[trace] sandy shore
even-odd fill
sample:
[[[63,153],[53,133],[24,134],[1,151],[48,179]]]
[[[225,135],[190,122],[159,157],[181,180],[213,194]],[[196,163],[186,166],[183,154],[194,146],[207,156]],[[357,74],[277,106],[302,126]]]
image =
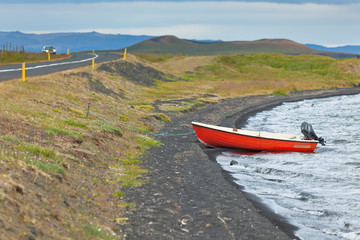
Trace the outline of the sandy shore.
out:
[[[256,196],[247,195],[241,191],[241,187],[234,184],[230,176],[216,163],[212,157],[217,150],[204,149],[198,141],[195,135],[167,137],[158,137],[164,146],[157,148],[150,149],[143,159],[143,167],[150,171],[146,175],[147,183],[140,187],[125,190],[126,201],[136,203],[135,211],[128,211],[129,223],[126,227],[125,232],[127,239],[292,239],[296,238],[293,233],[296,229],[257,201]],[[249,116],[263,110],[271,108],[287,101],[299,101],[305,99],[317,98],[360,93],[360,88],[353,88],[349,89],[319,90],[292,93],[286,96],[263,95],[224,100],[218,104],[213,104],[172,120],[161,132],[166,133],[183,133],[193,131],[190,121],[196,121],[231,127],[235,126],[239,127],[244,124]]]

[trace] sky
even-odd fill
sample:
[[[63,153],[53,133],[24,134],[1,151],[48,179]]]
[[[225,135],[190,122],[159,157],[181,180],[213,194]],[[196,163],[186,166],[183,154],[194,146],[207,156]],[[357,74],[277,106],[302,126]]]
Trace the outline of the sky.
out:
[[[97,32],[111,34],[149,35],[153,36],[172,35],[186,39],[236,41],[246,41],[267,38],[285,38],[301,43],[310,43],[328,46],[360,45],[360,0],[266,0],[252,1],[248,0],[236,1],[219,1],[200,0],[196,1],[174,0],[148,0],[140,1],[106,0],[0,0],[0,31],[19,31],[27,33],[82,32]]]

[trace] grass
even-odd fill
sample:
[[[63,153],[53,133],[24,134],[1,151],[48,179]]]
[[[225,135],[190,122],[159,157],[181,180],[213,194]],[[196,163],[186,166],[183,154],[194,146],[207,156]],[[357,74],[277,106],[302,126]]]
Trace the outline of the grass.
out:
[[[119,181],[120,184],[122,188],[136,187],[140,186],[146,182],[146,180],[139,177],[148,172],[147,170],[143,169],[138,165],[130,165],[126,164],[121,167],[125,170],[125,174],[121,176],[121,178]]]
[[[34,159],[29,159],[31,160],[25,160],[25,161],[27,164],[36,166],[37,168],[49,173],[54,173],[59,174],[65,176],[66,173],[65,172],[64,168],[62,167],[57,163],[49,163]]]
[[[186,77],[190,80],[171,82],[159,82],[153,87],[145,87],[131,82],[118,76],[114,77],[101,71],[93,70],[90,66],[45,76],[31,77],[24,83],[19,79],[0,83],[0,163],[4,182],[11,176],[16,176],[6,183],[20,182],[26,191],[26,197],[18,201],[21,206],[6,205],[6,210],[12,219],[19,218],[13,232],[7,232],[13,240],[28,230],[28,222],[32,222],[36,229],[43,229],[45,235],[57,240],[66,235],[74,239],[115,239],[111,231],[119,233],[126,221],[124,217],[125,209],[136,207],[136,203],[124,203],[125,188],[139,186],[148,181],[147,170],[142,168],[141,157],[150,147],[161,147],[162,143],[151,137],[143,135],[128,129],[136,129],[144,131],[155,131],[162,128],[163,124],[181,112],[190,111],[223,98],[259,94],[272,94],[285,95],[292,91],[318,88],[347,87],[360,83],[360,61],[353,59],[337,60],[319,56],[290,56],[274,54],[251,54],[249,55],[225,55],[201,57],[180,55],[158,56],[148,56],[142,58],[152,62],[145,64],[179,77]],[[100,81],[109,89],[120,89],[125,92],[127,99],[119,98],[99,92],[95,93],[90,88],[89,77],[94,81]],[[127,60],[137,64],[144,64],[144,60],[140,60],[129,54]],[[0,222],[11,222],[7,214],[0,214]],[[85,114],[90,102],[91,112],[103,118]],[[172,105],[164,104],[173,99],[178,100]],[[155,102],[160,111],[158,112],[151,107]],[[124,125],[128,128],[120,128],[117,124]],[[53,216],[49,225],[48,216]],[[0,235],[4,233],[5,229],[0,229]],[[17,215],[19,207],[23,211]]]
[[[272,94],[280,96],[287,96],[288,95],[288,91],[284,89],[277,89],[273,91]]]
[[[87,125],[73,120],[65,120],[64,123],[70,126],[72,126],[83,129],[89,129]]]
[[[179,59],[180,58],[184,58],[188,55],[184,54],[158,54],[160,55],[152,54],[137,54],[137,58],[138,57],[147,61],[151,62],[162,63],[166,62],[171,59],[175,58]]]
[[[292,91],[299,91],[309,89],[315,89],[339,87],[349,87],[360,82],[358,66],[360,62],[356,59],[335,59],[328,57],[313,55],[301,55],[297,56],[278,54],[241,54],[237,55],[221,55],[209,57],[191,57],[192,61],[188,62],[183,59],[170,58],[167,62],[161,63],[155,62],[156,66],[163,69],[168,69],[168,72],[174,74],[182,74],[182,78],[191,79],[191,81],[163,83],[159,84],[154,88],[147,89],[142,98],[145,102],[151,99],[174,99],[182,97],[180,96],[198,97],[199,93],[204,93],[215,94],[222,98],[235,97],[253,94],[279,94],[279,89],[282,89],[281,94]],[[183,69],[180,73],[178,69]],[[191,106],[182,106],[188,108]]]
[[[28,144],[15,138],[11,136],[1,136],[0,149],[0,159],[6,159],[11,162],[16,161],[17,159],[22,161],[29,165],[32,165],[45,172],[50,173],[54,173],[59,174],[65,176],[65,170],[59,165],[63,160],[58,157],[54,150],[47,148],[42,147],[32,144]],[[46,159],[54,160],[54,163],[48,162]],[[14,143],[17,145],[9,145],[9,143]],[[40,157],[46,158],[42,160]]]
[[[97,226],[86,224],[82,226],[83,230],[84,228],[85,234],[86,239],[93,239],[95,236],[97,239],[108,240],[118,240],[122,238],[120,238],[115,236],[111,236],[106,233],[103,231],[102,230],[100,226],[96,225]]]
[[[163,113],[160,113],[156,115],[159,116],[161,120],[161,121],[166,122],[171,122],[171,121],[170,117]]]
[[[26,151],[34,155],[39,156],[43,156],[43,157],[55,160],[57,160],[57,156],[54,150],[50,148],[42,147],[34,144],[22,143],[18,146],[19,148],[20,149]]]
[[[33,62],[37,62],[48,61],[48,54],[46,53],[23,52],[9,51],[3,52],[3,54],[0,50],[0,65],[19,63],[28,62],[26,63]],[[55,55],[51,55],[51,60],[59,60],[69,58],[70,56],[66,54],[57,54]]]
[[[137,138],[137,142],[140,148],[145,150],[151,147],[156,147],[164,145],[160,142],[146,135],[138,135]]]
[[[197,100],[189,102],[184,102],[182,105],[173,107],[168,107],[166,110],[174,112],[186,112],[191,111],[195,109],[204,105],[210,101],[205,101],[201,99],[200,99],[198,100]]]
[[[120,136],[123,136],[123,134],[121,130],[115,127],[110,123],[102,121],[97,121],[92,124],[97,128],[102,131],[105,132],[113,134]]]
[[[97,93],[95,102],[90,98],[94,96],[88,88],[88,77],[82,72],[88,72],[94,80],[99,79],[113,89],[124,89],[132,102],[139,102],[136,97],[142,90],[136,85],[125,80],[104,78],[101,72],[93,71],[90,66],[78,69],[39,77],[30,77],[24,83],[19,79],[0,83],[0,163],[2,167],[4,162],[7,167],[2,169],[2,175],[10,176],[10,172],[17,176],[15,181],[21,182],[27,190],[27,199],[21,202],[21,208],[26,210],[20,219],[31,215],[36,221],[35,227],[39,229],[46,224],[43,216],[50,216],[55,212],[55,228],[43,230],[46,235],[58,240],[69,229],[69,235],[76,239],[83,239],[84,229],[71,227],[74,223],[79,226],[84,223],[92,221],[96,224],[104,224],[111,229],[117,229],[112,213],[116,214],[116,218],[121,218],[124,211],[123,207],[134,205],[122,201],[123,186],[139,186],[145,181],[139,177],[147,171],[138,166],[138,160],[132,160],[131,164],[117,161],[120,155],[124,159],[139,158],[143,150],[139,149],[136,135],[128,131],[122,131],[117,126],[98,119],[94,115],[85,116],[85,112],[90,102],[92,112],[109,119],[120,122],[119,116],[130,116],[122,119],[131,126],[144,125],[144,120],[149,114],[147,109],[134,108],[124,100]],[[13,237],[10,233],[9,238],[17,239],[19,232],[26,232],[27,222],[23,221],[17,225]],[[11,221],[4,215],[0,215],[0,221]],[[56,229],[65,229],[59,236]],[[64,205],[65,200],[71,204],[69,208]],[[28,209],[34,209],[35,214],[28,213]],[[63,228],[66,222],[70,222],[71,226]],[[7,205],[7,211],[11,211],[12,207]],[[0,229],[0,235],[4,233],[5,229]],[[110,172],[109,167],[118,169]],[[66,181],[59,180],[66,175]],[[97,220],[93,219],[96,210]],[[41,201],[36,193],[42,196]]]
[[[83,137],[81,133],[74,131],[68,131],[62,128],[58,127],[57,127],[47,126],[49,127],[45,127],[47,133],[48,133],[55,136],[56,135],[65,135],[69,136],[74,139],[84,140],[83,139]]]

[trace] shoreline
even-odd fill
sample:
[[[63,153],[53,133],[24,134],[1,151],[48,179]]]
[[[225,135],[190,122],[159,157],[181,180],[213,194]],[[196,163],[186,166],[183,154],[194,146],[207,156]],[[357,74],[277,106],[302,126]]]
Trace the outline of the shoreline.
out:
[[[135,202],[135,210],[127,210],[128,224],[123,227],[126,238],[131,239],[291,239],[298,238],[293,234],[297,228],[287,222],[282,218],[271,211],[254,196],[241,192],[241,187],[233,182],[231,176],[222,169],[211,156],[211,150],[204,150],[194,134],[189,136],[157,137],[165,146],[150,149],[142,159],[142,167],[150,171],[143,176],[148,182],[137,188],[124,189],[126,202]],[[263,95],[249,96],[233,99],[226,99],[217,104],[212,104],[175,118],[161,130],[165,133],[180,133],[192,131],[191,121],[196,121],[231,127],[242,127],[246,122],[248,117],[266,109],[270,109],[285,102],[298,101],[307,99],[322,98],[343,95],[351,95],[360,93],[360,88],[348,88],[346,89],[314,90],[291,93],[287,96]]]

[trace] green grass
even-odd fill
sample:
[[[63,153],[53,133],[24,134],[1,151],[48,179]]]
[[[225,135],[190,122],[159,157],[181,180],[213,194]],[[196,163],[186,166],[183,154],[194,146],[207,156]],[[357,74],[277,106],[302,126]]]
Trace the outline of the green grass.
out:
[[[162,122],[171,122],[171,121],[170,117],[163,113],[158,113],[157,116],[159,116]]]
[[[56,153],[53,149],[39,146],[38,145],[25,143],[24,142],[19,145],[19,149],[24,150],[28,152],[37,156],[42,156],[46,158],[53,159],[57,159],[57,157]]]
[[[136,159],[137,158],[131,157],[129,157],[125,159],[119,159],[119,162],[126,165],[130,165],[137,164],[141,163],[141,161]]]
[[[218,58],[218,62],[230,65],[239,70],[243,70],[247,67],[255,65],[264,67],[265,66],[270,67],[273,69],[281,71],[302,71],[315,73],[323,76],[330,73],[337,73],[340,71],[333,68],[336,60],[328,57],[323,57],[315,55],[303,55],[297,56],[278,54],[248,54],[244,55],[226,55]]]
[[[138,57],[145,60],[150,62],[161,63],[167,62],[169,60],[173,58],[183,58],[187,56],[186,54],[151,54],[137,54],[137,58]]]
[[[95,128],[99,128],[101,130],[105,132],[111,133],[119,136],[122,136],[123,134],[121,130],[115,127],[109,123],[102,121],[96,121],[92,124],[94,124]]]
[[[1,139],[3,141],[7,141],[12,143],[19,144],[20,142],[19,140],[12,136],[1,136],[0,140]]]
[[[137,138],[137,142],[141,149],[146,149],[150,147],[156,147],[164,145],[160,142],[148,136],[144,135],[138,135]]]
[[[23,160],[26,164],[35,166],[39,169],[43,170],[44,172],[53,173],[59,174],[65,176],[65,172],[64,168],[59,165],[64,161],[58,157],[56,152],[52,149],[43,147],[33,144],[26,143],[15,138],[11,136],[2,136],[0,139],[0,159],[9,161],[18,160]],[[49,159],[56,161],[54,163],[50,163],[42,160],[37,157],[43,157]]]
[[[272,94],[280,96],[287,96],[288,95],[288,91],[287,91],[284,89],[276,89],[278,90],[274,90],[272,93]]]
[[[358,66],[350,59],[335,59],[328,57],[313,55],[301,55],[297,56],[280,54],[239,54],[237,55],[220,55],[214,58],[213,62],[208,62],[192,75],[187,74],[187,77],[195,80],[193,84],[205,84],[210,86],[214,85],[213,89],[209,88],[208,93],[218,93],[226,92],[227,96],[233,95],[237,92],[240,94],[254,94],[264,91],[271,93],[284,95],[287,92],[308,89],[342,87],[349,87],[359,82],[360,76],[356,72],[346,71],[341,65],[349,66],[353,65]],[[211,83],[214,82],[225,81],[221,84]],[[280,93],[279,89],[284,89]]]
[[[122,238],[115,236],[111,236],[106,233],[103,231],[102,231],[100,226],[96,225],[97,226],[86,224],[81,227],[84,229],[86,237],[86,239],[94,239],[95,236],[97,238],[95,239],[110,240],[118,240]]]
[[[0,65],[7,64],[15,63],[30,62],[44,61],[48,61],[48,54],[46,53],[23,52],[10,51],[2,52],[0,49]],[[66,58],[71,57],[65,54],[58,54],[56,55],[51,55],[51,60],[57,59],[57,60]]]
[[[65,121],[64,122],[64,123],[70,126],[79,127],[77,128],[85,129],[89,129],[87,125],[77,122],[73,120],[67,120]]]
[[[33,165],[42,170],[46,172],[55,173],[65,176],[65,170],[57,163],[47,163],[39,160],[31,159],[29,160],[25,160],[26,163],[30,165]]]
[[[175,107],[170,107],[167,109],[168,111],[181,112],[185,112],[190,111],[198,107],[202,106],[206,104],[206,101],[200,100],[194,100],[196,101],[189,102],[185,102],[183,105]]]
[[[140,176],[148,172],[147,170],[143,169],[138,165],[134,164],[130,165],[122,165],[122,169],[124,170],[123,176],[122,174],[119,180],[119,184],[124,188],[132,187],[136,187],[140,186],[146,182],[146,180],[139,177],[142,177]]]
[[[58,127],[47,126],[49,127],[45,127],[47,133],[48,133],[55,136],[56,135],[65,135],[69,136],[74,139],[83,140],[83,135],[81,133],[74,131],[68,131],[62,128]]]
[[[117,117],[120,118],[118,119],[124,122],[130,121],[128,120],[130,119],[126,116],[121,115]]]

